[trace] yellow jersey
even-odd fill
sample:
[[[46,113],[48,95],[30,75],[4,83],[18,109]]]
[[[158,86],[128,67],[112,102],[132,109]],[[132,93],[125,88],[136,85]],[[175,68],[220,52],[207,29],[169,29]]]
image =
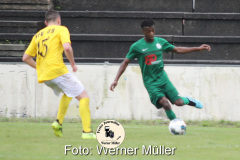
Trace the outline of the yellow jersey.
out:
[[[63,60],[63,50],[64,52],[63,44],[68,42],[71,43],[69,30],[66,27],[58,25],[52,25],[47,27],[46,27],[35,34],[32,39],[31,42],[25,52],[27,54],[33,57],[36,57],[36,68],[37,72],[38,80],[39,83],[43,83],[45,81],[51,80],[56,78],[69,72]]]

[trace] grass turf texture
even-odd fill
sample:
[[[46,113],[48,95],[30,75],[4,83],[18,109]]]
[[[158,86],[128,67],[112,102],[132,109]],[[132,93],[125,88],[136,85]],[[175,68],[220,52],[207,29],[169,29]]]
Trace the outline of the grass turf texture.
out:
[[[50,120],[45,119],[28,121],[30,120],[8,119],[0,119],[0,159],[9,160],[34,160],[73,159],[101,160],[110,159],[116,160],[123,159],[136,159],[141,160],[145,159],[178,160],[224,160],[228,159],[235,160],[239,160],[240,156],[240,134],[239,122],[235,123],[222,121],[216,122],[207,121],[199,122],[187,122],[187,135],[179,136],[171,135],[168,130],[168,122],[158,121],[118,121],[123,125],[126,134],[124,142],[118,147],[120,148],[139,147],[136,155],[129,156],[129,155],[113,155],[98,154],[96,146],[102,147],[96,140],[82,140],[80,123],[70,123],[70,121],[64,124],[64,137],[60,138],[55,137],[51,125]],[[149,146],[158,146],[163,145],[171,148],[176,147],[175,155],[142,155],[142,145]],[[79,155],[75,156],[69,151],[67,156],[64,153],[64,149],[65,145],[72,145],[72,148],[75,147],[79,148],[79,146],[93,148],[90,151],[93,155]],[[93,121],[93,129],[95,130],[101,121]]]

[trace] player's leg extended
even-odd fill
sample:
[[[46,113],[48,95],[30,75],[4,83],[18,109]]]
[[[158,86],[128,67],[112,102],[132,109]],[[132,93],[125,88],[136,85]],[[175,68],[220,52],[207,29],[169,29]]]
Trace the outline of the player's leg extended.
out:
[[[199,109],[202,109],[203,107],[202,103],[198,100],[188,97],[181,97],[173,103],[178,106],[188,105],[193,106]]]
[[[83,131],[82,138],[85,139],[96,139],[96,136],[93,132],[92,134],[91,123],[91,118],[89,104],[89,98],[87,93],[85,92],[87,91],[83,91],[80,96],[76,97],[79,101],[79,110],[82,121]]]
[[[193,106],[200,109],[203,107],[202,103],[200,101],[193,99],[189,97],[180,97],[178,92],[174,86],[169,80],[164,87],[165,91],[167,95],[167,96],[171,102],[172,103],[178,106],[182,106],[187,104],[188,105]]]
[[[176,115],[174,113],[171,108],[171,106],[167,98],[165,97],[160,97],[158,101],[161,106],[162,106],[166,113],[167,117],[171,120],[176,119]]]
[[[66,94],[63,94],[62,98],[61,99],[58,112],[57,119],[56,121],[52,123],[52,127],[54,131],[54,133],[57,137],[61,137],[63,136],[62,129],[62,124],[68,108],[69,104],[70,103],[72,99],[71,97],[67,97]]]
[[[65,95],[64,93],[61,99],[58,112],[57,119],[59,122],[59,124],[62,124],[67,111],[69,105],[72,99],[72,97],[67,97],[66,93]]]

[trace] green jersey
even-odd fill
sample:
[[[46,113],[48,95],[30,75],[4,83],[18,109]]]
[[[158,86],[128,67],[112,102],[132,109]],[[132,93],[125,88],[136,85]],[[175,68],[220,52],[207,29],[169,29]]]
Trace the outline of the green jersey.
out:
[[[174,46],[164,39],[162,38],[154,37],[154,41],[152,42],[146,42],[143,38],[134,43],[130,48],[130,49],[126,57],[127,58],[131,60],[135,58],[137,58],[141,69],[143,79],[145,86],[152,85],[157,82],[158,85],[164,84],[166,80],[165,76],[161,76],[164,74],[163,70],[164,66],[162,57],[162,53],[164,52],[168,52],[172,50],[173,50]]]
[[[164,39],[156,37],[154,37],[154,41],[149,43],[144,40],[144,38],[141,39],[136,42],[131,46],[126,58],[131,59],[137,58],[141,69],[144,84],[149,94],[151,101],[157,108],[161,108],[162,107],[158,102],[159,98],[163,97],[167,97],[172,103],[179,99],[178,92],[168,78],[168,77],[165,71],[163,70],[164,66],[162,57],[162,53],[164,52],[168,52],[174,49],[174,46]]]

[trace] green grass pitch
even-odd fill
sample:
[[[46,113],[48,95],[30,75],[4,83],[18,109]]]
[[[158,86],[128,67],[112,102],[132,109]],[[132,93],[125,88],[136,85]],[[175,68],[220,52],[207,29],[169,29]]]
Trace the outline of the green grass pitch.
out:
[[[182,136],[171,135],[168,130],[168,125],[164,124],[153,124],[126,122],[122,122],[126,134],[124,142],[118,148],[130,148],[128,147],[139,148],[136,155],[111,155],[99,154],[97,150],[97,146],[102,147],[96,140],[81,140],[81,127],[80,123],[64,123],[64,137],[60,138],[55,137],[51,128],[51,123],[41,122],[43,123],[29,122],[2,122],[0,124],[0,159],[5,160],[56,160],[75,159],[98,160],[103,160],[107,159],[116,160],[126,160],[130,159],[143,160],[150,160],[154,159],[167,160],[236,160],[240,160],[240,130],[239,126],[211,127],[203,127],[203,125],[187,125],[187,134]],[[165,147],[176,148],[174,155],[164,155],[160,154],[156,155],[142,155],[142,145],[148,147],[149,145],[154,146],[164,145]],[[73,155],[70,150],[66,156],[65,154],[65,145],[72,145],[72,148],[75,147],[89,148],[91,154],[87,155]],[[93,129],[96,129],[100,122],[95,121],[93,124]]]

